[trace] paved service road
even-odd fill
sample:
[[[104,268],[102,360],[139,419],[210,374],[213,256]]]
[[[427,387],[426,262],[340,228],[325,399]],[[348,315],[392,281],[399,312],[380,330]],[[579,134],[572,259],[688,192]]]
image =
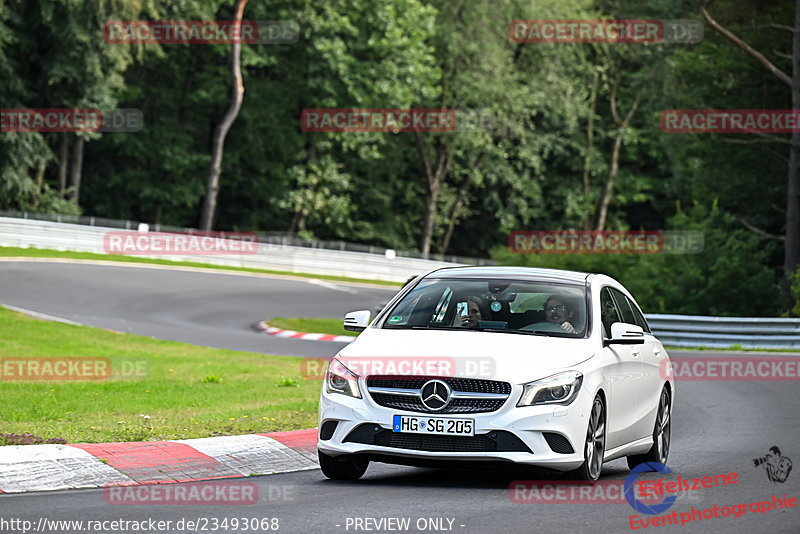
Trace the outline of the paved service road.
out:
[[[628,504],[515,504],[509,500],[508,486],[514,480],[536,478],[557,481],[557,477],[515,471],[439,470],[372,464],[363,480],[352,483],[326,481],[319,470],[247,478],[259,485],[259,503],[251,506],[118,506],[105,504],[102,490],[75,490],[64,492],[0,496],[0,518],[18,518],[38,522],[39,518],[67,520],[179,520],[183,518],[279,518],[280,532],[302,533],[355,532],[355,518],[411,518],[408,532],[433,531],[416,528],[429,518],[444,518],[445,529],[453,519],[451,533],[584,532],[630,532],[629,517],[634,512]],[[732,486],[695,491],[693,496],[672,505],[677,512],[747,503],[771,499],[772,494],[800,497],[800,472],[793,471],[785,483],[770,483],[763,469],[754,467],[753,458],[763,456],[772,445],[779,446],[783,455],[800,462],[800,426],[798,422],[798,391],[797,382],[678,382],[678,399],[674,414],[673,443],[668,465],[678,476],[691,478],[737,472],[739,481]],[[649,527],[645,532],[790,533],[800,532],[800,507],[786,511],[750,512],[739,518],[706,519],[679,527]],[[622,481],[629,472],[623,459],[606,464],[602,479]],[[371,531],[393,531],[385,528]]]
[[[277,338],[254,332],[249,325],[273,317],[342,317],[349,311],[369,309],[390,299],[398,289],[348,285],[336,282],[199,272],[128,266],[38,262],[0,262],[0,303],[55,316],[93,326],[213,347],[287,355],[330,357],[346,344]]]

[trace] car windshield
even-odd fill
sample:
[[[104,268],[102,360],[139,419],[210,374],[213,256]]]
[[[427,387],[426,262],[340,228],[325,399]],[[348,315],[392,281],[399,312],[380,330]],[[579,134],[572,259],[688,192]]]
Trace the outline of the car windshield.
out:
[[[483,279],[447,279],[437,278],[422,281],[396,304],[387,315],[382,328],[393,329],[426,329],[475,330],[561,337],[584,337],[586,330],[586,290],[582,285],[547,282]]]

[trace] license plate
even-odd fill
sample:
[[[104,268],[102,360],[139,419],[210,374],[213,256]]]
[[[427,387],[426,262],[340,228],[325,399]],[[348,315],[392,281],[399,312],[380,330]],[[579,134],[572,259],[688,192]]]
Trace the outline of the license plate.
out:
[[[444,435],[474,436],[474,419],[464,419],[394,415],[393,420],[393,431],[395,432]]]

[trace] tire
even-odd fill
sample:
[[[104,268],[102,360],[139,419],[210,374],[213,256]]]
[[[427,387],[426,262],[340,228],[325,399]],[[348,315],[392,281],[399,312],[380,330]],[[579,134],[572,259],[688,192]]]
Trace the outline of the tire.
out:
[[[666,387],[664,387],[661,394],[653,434],[653,444],[648,452],[644,454],[628,456],[627,461],[629,468],[632,469],[640,464],[653,462],[661,464],[666,466],[671,439],[671,400],[670,395]]]
[[[582,465],[569,473],[569,478],[574,480],[595,481],[599,479],[602,469],[606,438],[606,421],[605,408],[601,398],[599,395],[595,397],[590,414],[584,446],[584,461]]]
[[[319,463],[323,474],[328,478],[334,480],[358,480],[363,476],[367,469],[370,461],[362,458],[354,458],[349,455],[344,455],[336,457],[328,455],[318,450]]]

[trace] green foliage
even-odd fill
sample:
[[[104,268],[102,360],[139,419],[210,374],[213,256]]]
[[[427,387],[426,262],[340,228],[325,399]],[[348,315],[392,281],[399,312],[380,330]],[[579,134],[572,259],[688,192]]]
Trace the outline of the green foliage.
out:
[[[277,387],[299,387],[300,383],[296,380],[291,378],[283,377],[274,385]]]
[[[745,229],[731,215],[721,211],[715,201],[710,207],[697,202],[687,212],[680,209],[668,222],[667,230],[702,232],[704,244],[702,252],[695,254],[581,254],[556,255],[514,254],[508,249],[497,249],[492,257],[504,264],[553,268],[607,274],[624,284],[632,293],[646,313],[668,313],[725,316],[775,316],[780,311],[780,291],[775,269],[768,266],[768,260],[774,253],[775,244]]]
[[[791,289],[793,298],[795,303],[794,308],[790,312],[791,316],[800,317],[800,270],[793,272],[792,278]]]
[[[610,200],[606,229],[697,229],[706,235],[706,252],[689,256],[627,257],[507,257],[508,261],[608,272],[628,283],[650,311],[757,315],[774,313],[783,249],[747,230],[746,225],[778,236],[785,232],[787,144],[746,135],[666,134],[657,126],[661,110],[679,108],[791,108],[790,91],[759,64],[706,25],[704,40],[696,44],[519,44],[508,41],[508,22],[517,19],[576,19],[623,18],[700,19],[700,1],[568,0],[477,0],[278,0],[247,3],[246,20],[293,20],[301,28],[297,43],[277,45],[247,44],[241,48],[245,99],[225,145],[216,221],[219,229],[283,232],[291,228],[303,237],[347,240],[410,251],[419,245],[429,187],[419,149],[451,155],[448,175],[439,192],[433,231],[433,253],[444,246],[445,234],[453,227],[446,253],[481,257],[503,245],[510,230],[582,228],[593,220],[609,173],[615,137],[622,136],[618,173]],[[227,108],[231,90],[229,45],[108,44],[102,36],[105,21],[141,19],[223,20],[232,18],[232,0],[7,0],[0,3],[0,89],[4,107],[57,107],[140,108],[145,127],[137,133],[80,134],[86,138],[80,206],[65,199],[70,191],[58,191],[59,147],[65,135],[74,144],[75,134],[0,133],[0,208],[101,216],[197,227],[208,171],[211,134]],[[299,128],[302,109],[445,107],[482,118],[480,125],[441,133],[310,133]],[[791,33],[774,26],[794,24],[794,4],[775,0],[719,0],[707,7],[714,16],[785,72],[791,72]],[[629,125],[620,132],[611,109],[612,92],[621,116],[641,99]],[[647,284],[654,276],[666,282],[654,293]],[[598,79],[594,112],[590,104],[594,77]],[[593,147],[587,146],[587,127],[592,118]],[[581,183],[588,157],[588,191]],[[35,179],[42,165],[45,170],[42,188]]]

